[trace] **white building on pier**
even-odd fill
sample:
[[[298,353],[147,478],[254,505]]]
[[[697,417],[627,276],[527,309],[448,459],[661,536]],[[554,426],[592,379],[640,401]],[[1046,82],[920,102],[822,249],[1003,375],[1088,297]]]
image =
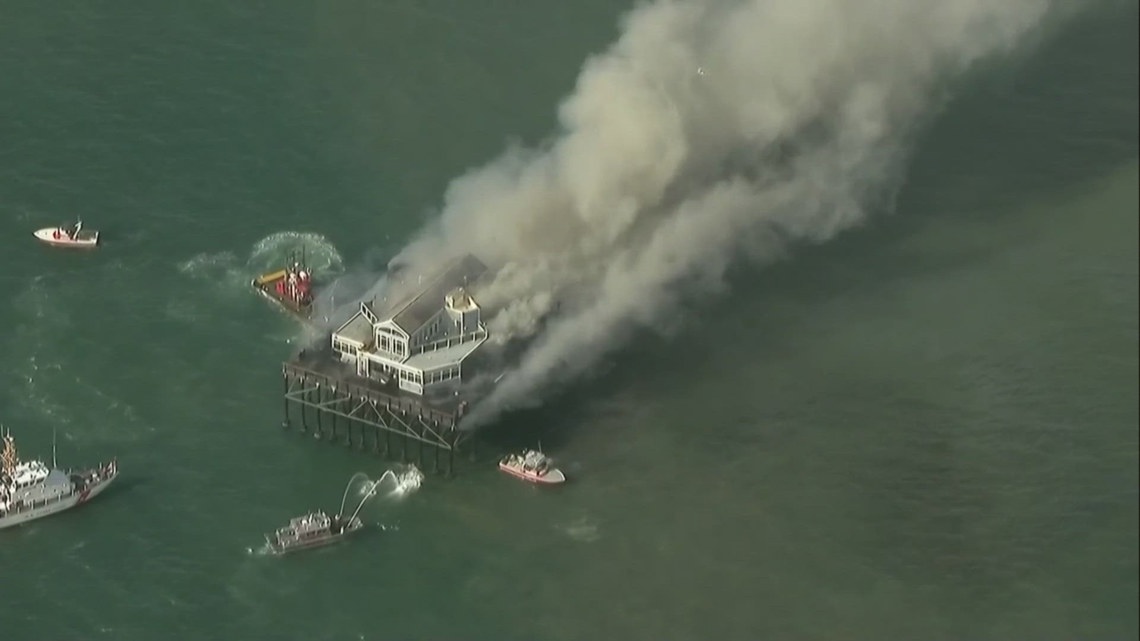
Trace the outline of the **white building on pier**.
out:
[[[487,340],[487,330],[481,321],[479,305],[465,290],[486,272],[486,266],[473,256],[467,255],[453,262],[440,272],[416,294],[390,309],[382,316],[376,314],[377,301],[362,302],[356,314],[332,334],[332,348],[342,362],[354,364],[358,376],[397,382],[401,390],[422,395],[453,391],[462,379],[463,362]]]

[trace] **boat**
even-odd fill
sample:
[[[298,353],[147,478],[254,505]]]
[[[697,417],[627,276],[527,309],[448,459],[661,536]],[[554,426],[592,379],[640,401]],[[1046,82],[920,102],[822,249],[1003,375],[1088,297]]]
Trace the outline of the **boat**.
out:
[[[358,516],[360,510],[368,499],[375,495],[379,482],[370,482],[365,487],[365,494],[350,517],[344,517],[344,508],[348,493],[353,481],[358,475],[354,475],[346,487],[339,512],[331,517],[323,511],[316,511],[291,519],[287,525],[278,529],[272,534],[266,534],[265,538],[270,554],[281,555],[293,552],[327,546],[344,540],[364,527],[364,523]]]
[[[258,276],[251,281],[251,286],[263,296],[298,317],[307,320],[311,314],[313,302],[313,290],[312,275],[305,265],[303,257],[291,256],[286,268]]]
[[[291,519],[288,525],[277,530],[271,535],[265,535],[270,552],[277,555],[334,544],[363,528],[363,522],[357,517],[346,519],[339,515],[330,517],[322,510]]]
[[[51,246],[74,248],[94,248],[98,246],[100,235],[99,231],[85,229],[81,220],[77,220],[74,224],[55,227],[42,228],[34,232],[34,236],[39,240]]]
[[[516,454],[508,454],[499,461],[499,469],[506,473],[529,482],[539,484],[558,484],[566,482],[566,478],[562,471],[553,465],[553,461],[539,450],[532,450],[528,449]]]
[[[52,463],[50,467],[41,460],[20,461],[14,440],[9,432],[4,435],[0,472],[0,530],[54,514],[84,504],[104,491],[118,476],[117,460],[113,459],[94,468],[76,471],[58,469],[55,462],[54,439]]]

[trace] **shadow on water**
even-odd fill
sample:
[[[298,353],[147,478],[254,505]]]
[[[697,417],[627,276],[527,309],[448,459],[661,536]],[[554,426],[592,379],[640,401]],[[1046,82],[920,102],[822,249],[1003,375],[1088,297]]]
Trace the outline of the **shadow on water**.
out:
[[[907,182],[895,201],[896,215],[873,217],[871,223],[821,245],[796,248],[793,259],[759,269],[742,265],[729,274],[730,288],[737,295],[701,309],[701,318],[744,315],[760,319],[773,301],[812,304],[896,281],[958,269],[987,257],[993,250],[981,244],[955,253],[930,254],[906,248],[906,242],[936,218],[981,222],[1016,210],[1016,204],[1073,193],[1074,189],[1138,158],[1138,48],[1135,31],[1140,6],[1120,3],[1081,16],[1018,65],[995,69],[968,82],[922,135],[909,162]],[[540,439],[545,449],[558,449],[584,423],[594,399],[608,397],[608,391],[651,378],[663,382],[689,375],[678,366],[675,352],[661,347],[671,339],[644,333],[623,349],[612,367],[559,391],[538,408],[515,411],[479,431],[479,448],[496,452],[534,446]],[[766,324],[749,348],[771,354],[788,348],[787,335],[795,329]],[[686,350],[686,370],[700,369],[706,350]],[[671,338],[701,341],[696,321]]]
[[[477,462],[486,462],[525,448],[536,448],[539,444],[548,454],[558,450],[572,437],[574,426],[583,424],[589,413],[588,409],[591,398],[601,393],[602,387],[589,384],[571,386],[541,406],[509,412],[498,421],[479,430],[477,436]]]
[[[1135,3],[1113,3],[1075,18],[1065,29],[1018,64],[997,66],[964,87],[924,136],[911,163],[907,181],[922,188],[903,191],[898,208],[909,219],[952,214],[956,216],[988,216],[995,208],[1004,208],[1051,193],[1064,192],[1137,158],[1139,129],[1137,95],[1140,90],[1140,67],[1135,25],[1140,17],[1140,6]]]

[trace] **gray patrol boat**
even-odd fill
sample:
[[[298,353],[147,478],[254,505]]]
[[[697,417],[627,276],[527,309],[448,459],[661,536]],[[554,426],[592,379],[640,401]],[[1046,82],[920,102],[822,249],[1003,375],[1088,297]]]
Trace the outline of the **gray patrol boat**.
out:
[[[331,517],[321,510],[291,519],[288,525],[278,529],[272,534],[264,535],[270,554],[280,555],[303,550],[327,546],[341,541],[364,527],[364,522],[357,516],[367,500],[375,494],[380,481],[368,481],[363,488],[363,496],[351,516],[344,517],[345,502],[355,474],[345,489],[340,511]]]
[[[57,469],[55,462],[53,441],[53,459],[50,467],[41,460],[20,461],[12,434],[6,433],[3,438],[3,450],[0,456],[0,530],[54,514],[85,503],[104,491],[118,476],[117,462],[113,459],[94,468],[75,471]]]

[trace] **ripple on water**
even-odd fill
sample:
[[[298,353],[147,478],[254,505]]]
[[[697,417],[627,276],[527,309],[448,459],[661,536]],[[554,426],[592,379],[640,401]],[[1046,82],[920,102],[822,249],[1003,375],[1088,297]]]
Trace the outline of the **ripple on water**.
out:
[[[195,280],[213,283],[226,290],[245,292],[251,278],[271,270],[280,269],[292,253],[303,252],[306,264],[316,277],[324,279],[341,274],[344,270],[343,260],[333,244],[324,236],[316,233],[284,231],[272,234],[254,243],[244,261],[231,251],[206,252],[198,254],[178,264],[179,271]]]
[[[589,543],[595,542],[601,538],[598,524],[595,519],[587,515],[582,515],[568,522],[560,524],[556,524],[555,528],[573,540],[578,542]]]
[[[18,312],[7,344],[12,366],[8,373],[12,382],[9,386],[13,414],[32,423],[44,423],[62,429],[59,435],[64,441],[78,442],[109,439],[120,440],[140,438],[147,430],[135,429],[140,423],[135,407],[89,378],[77,375],[72,365],[83,355],[77,355],[74,342],[61,341],[59,337],[70,335],[77,325],[69,312],[67,281],[39,275],[13,298]],[[81,430],[72,432],[68,426],[82,426]],[[114,272],[119,266],[112,264],[107,267]]]
[[[254,243],[244,259],[232,251],[203,252],[177,264],[178,272],[198,286],[172,292],[165,306],[165,315],[170,319],[189,324],[196,324],[217,319],[228,315],[228,310],[219,307],[219,301],[239,302],[252,301],[250,294],[250,281],[257,276],[283,267],[290,256],[296,253],[303,253],[306,264],[318,280],[329,283],[344,272],[343,260],[333,244],[323,235],[307,232],[282,231],[272,234]],[[272,336],[275,342],[290,342],[292,336]]]

